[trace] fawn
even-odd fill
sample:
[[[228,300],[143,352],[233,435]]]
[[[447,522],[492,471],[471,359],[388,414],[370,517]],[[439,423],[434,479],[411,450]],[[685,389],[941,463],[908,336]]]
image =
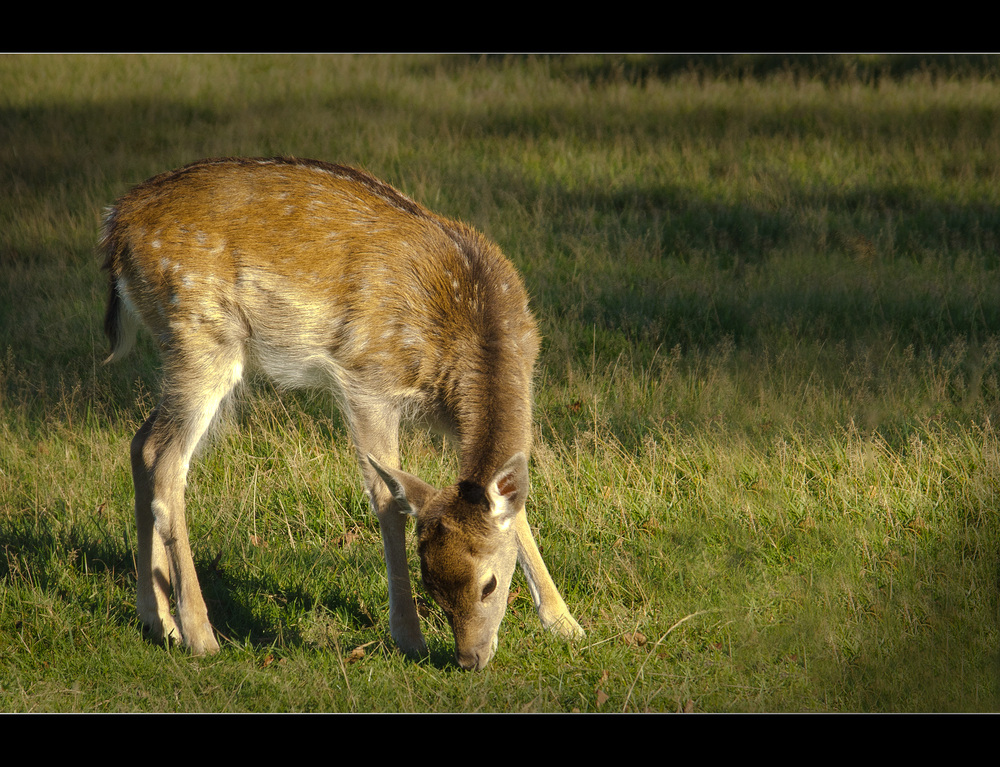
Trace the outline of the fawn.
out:
[[[458,665],[482,670],[495,652],[515,564],[521,564],[543,626],[569,638],[583,636],[542,560],[525,515],[532,430],[532,377],[539,339],[522,281],[497,246],[471,227],[435,215],[390,186],[357,169],[308,160],[224,158],[197,162],[152,178],[129,191],[106,213],[100,245],[111,280],[105,326],[114,360],[128,351],[141,324],[150,331],[160,350],[164,368],[161,400],[133,438],[131,452],[137,528],[138,614],[154,638],[182,641],[195,655],[219,651],[195,572],[185,519],[184,498],[189,461],[225,401],[251,369],[261,372],[283,388],[321,387],[332,391],[345,415],[373,510],[379,522],[387,571],[391,637],[404,652],[419,653],[426,649],[411,591],[404,541],[406,514],[415,517],[423,582],[453,627]],[[402,420],[422,419],[455,439],[460,459],[459,480],[441,490],[400,469],[398,438]],[[177,614],[168,605],[172,584]]]

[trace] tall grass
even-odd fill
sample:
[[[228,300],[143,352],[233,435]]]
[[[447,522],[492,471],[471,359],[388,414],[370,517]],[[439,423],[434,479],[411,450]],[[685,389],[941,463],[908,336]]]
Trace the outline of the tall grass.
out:
[[[5,710],[960,711],[1000,709],[997,497],[1000,406],[1000,170],[1000,63],[992,57],[729,57],[13,56],[0,63],[0,369],[0,706]],[[471,222],[496,240],[524,274],[546,339],[538,373],[530,517],[554,575],[589,636],[569,646],[542,633],[519,575],[492,666],[484,674],[460,674],[451,662],[448,625],[421,592],[431,656],[416,664],[396,654],[387,640],[385,585],[377,524],[368,512],[344,427],[328,399],[255,387],[191,472],[188,517],[210,612],[225,641],[222,655],[201,660],[143,642],[135,616],[128,440],[157,399],[157,356],[147,339],[126,362],[106,368],[100,322],[106,286],[93,248],[102,208],[136,181],[199,157],[230,154],[307,156],[365,166],[437,211]],[[404,465],[438,483],[454,478],[456,458],[438,439],[416,432],[405,442]]]

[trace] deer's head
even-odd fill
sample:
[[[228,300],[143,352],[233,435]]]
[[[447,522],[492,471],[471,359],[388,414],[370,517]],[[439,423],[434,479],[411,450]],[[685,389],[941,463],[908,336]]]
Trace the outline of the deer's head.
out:
[[[518,452],[484,486],[465,480],[439,490],[407,472],[383,467],[369,455],[369,460],[388,487],[402,510],[416,518],[422,579],[426,588],[447,616],[455,637],[457,661],[462,668],[479,670],[485,667],[497,648],[499,626],[505,614],[510,583],[517,561],[517,547],[514,523],[516,515],[523,512],[528,491],[528,469],[525,454]]]

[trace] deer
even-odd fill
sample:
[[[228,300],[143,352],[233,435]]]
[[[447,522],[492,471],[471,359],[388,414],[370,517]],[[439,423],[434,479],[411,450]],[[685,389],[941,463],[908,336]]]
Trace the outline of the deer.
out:
[[[249,375],[263,375],[280,390],[307,388],[329,390],[342,411],[357,456],[370,506],[379,523],[387,576],[390,632],[394,644],[407,655],[427,654],[414,600],[405,545],[406,520],[414,517],[422,582],[451,625],[458,666],[481,671],[495,654],[514,569],[520,564],[542,627],[570,640],[586,635],[568,609],[543,560],[526,517],[532,437],[532,385],[540,338],[522,279],[497,245],[472,227],[435,214],[364,170],[320,161],[279,157],[206,159],[157,175],[131,189],[104,213],[99,245],[110,283],[105,322],[113,362],[128,353],[142,326],[152,335],[163,363],[160,399],[131,441],[130,456],[135,497],[137,614],[153,641],[182,643],[194,656],[220,651],[196,574],[185,515],[185,493],[190,461],[226,404]],[[409,422],[424,423],[449,437],[456,446],[460,475],[455,483],[440,489],[401,469],[400,427]]]

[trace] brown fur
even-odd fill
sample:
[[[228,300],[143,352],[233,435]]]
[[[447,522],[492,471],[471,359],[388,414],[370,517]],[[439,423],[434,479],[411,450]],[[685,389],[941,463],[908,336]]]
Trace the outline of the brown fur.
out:
[[[479,581],[504,580],[496,594],[505,600],[514,558],[521,559],[544,623],[570,636],[582,633],[552,585],[523,516],[531,435],[531,378],[539,341],[522,282],[496,246],[471,227],[437,216],[364,171],[314,161],[279,159],[209,159],[151,178],[122,197],[106,217],[101,243],[111,283],[105,325],[114,359],[129,349],[136,327],[133,314],[150,330],[160,349],[164,367],[163,398],[132,442],[139,542],[139,613],[157,636],[180,638],[197,653],[217,650],[189,554],[183,499],[188,461],[222,404],[250,368],[258,369],[284,388],[319,387],[333,391],[343,406],[383,536],[390,586],[390,624],[394,638],[406,651],[420,651],[424,644],[413,607],[403,545],[403,510],[417,516],[424,577],[434,597],[449,604],[460,663],[481,669],[491,656],[502,609],[476,618],[469,593],[492,603]],[[460,483],[439,492],[398,470],[398,427],[402,419],[425,419],[456,438],[460,460]],[[177,617],[168,610],[168,587],[173,582]]]

